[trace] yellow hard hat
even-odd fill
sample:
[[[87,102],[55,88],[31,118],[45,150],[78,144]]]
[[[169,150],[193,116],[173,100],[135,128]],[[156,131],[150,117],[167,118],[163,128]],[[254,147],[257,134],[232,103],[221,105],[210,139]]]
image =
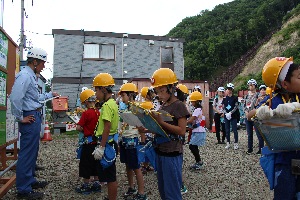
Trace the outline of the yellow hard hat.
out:
[[[183,93],[188,94],[189,92],[187,86],[186,86],[182,84],[178,84],[177,86]]]
[[[146,101],[144,102],[143,102],[139,105],[143,108],[149,110],[154,108],[154,107],[151,101]]]
[[[266,90],[266,94],[269,95],[272,93],[272,89],[269,87],[267,87]]]
[[[278,77],[284,65],[289,61],[293,61],[293,59],[292,57],[288,58],[284,57],[277,57],[270,59],[264,66],[262,72],[262,78],[265,84],[273,90],[274,90],[277,82]]]
[[[95,96],[95,92],[93,90],[89,89],[86,89],[82,91],[80,95],[80,99],[81,103],[82,103],[90,98],[90,97]]]
[[[195,91],[191,93],[189,99],[189,101],[196,101],[204,99],[202,98],[202,94],[200,92],[196,91]]]
[[[148,91],[149,87],[143,87],[140,92],[141,96],[144,98],[146,98]]]
[[[118,94],[120,94],[122,92],[133,92],[137,93],[138,91],[137,86],[133,83],[126,83],[122,85],[120,89]]]
[[[93,87],[100,86],[104,87],[109,86],[114,86],[115,84],[114,79],[110,74],[106,73],[100,73],[94,78],[93,83]]]
[[[166,85],[173,84],[178,82],[176,75],[171,69],[167,68],[161,68],[157,70],[153,73],[151,80],[151,84],[154,88],[157,87]]]

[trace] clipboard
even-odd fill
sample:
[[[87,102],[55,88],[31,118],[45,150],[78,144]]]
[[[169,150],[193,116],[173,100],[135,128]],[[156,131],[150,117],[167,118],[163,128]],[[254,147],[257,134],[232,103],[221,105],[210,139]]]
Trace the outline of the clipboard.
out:
[[[168,121],[173,121],[173,116],[168,113],[167,111],[163,110],[160,110],[156,111],[151,111],[154,112],[156,115],[156,113],[161,115],[162,119],[167,122]]]
[[[166,142],[171,140],[170,138],[162,128],[157,122],[151,115],[150,112],[152,112],[152,111],[144,109],[137,104],[136,103],[132,103],[130,107],[131,112],[138,118],[145,128],[154,133],[158,134],[163,137]]]
[[[67,116],[75,123],[77,124],[78,123],[80,119],[77,114],[68,112],[66,112]]]

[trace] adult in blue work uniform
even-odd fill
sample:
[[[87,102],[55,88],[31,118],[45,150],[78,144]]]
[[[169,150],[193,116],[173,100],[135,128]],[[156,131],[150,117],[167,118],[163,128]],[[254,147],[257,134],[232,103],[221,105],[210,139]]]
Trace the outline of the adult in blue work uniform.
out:
[[[42,105],[40,101],[59,95],[54,92],[39,94],[39,91],[37,81],[37,75],[44,69],[47,58],[47,53],[43,49],[33,48],[28,51],[27,58],[27,66],[17,74],[15,80],[10,97],[12,108],[12,112],[19,124],[19,132],[21,133],[20,140],[20,149],[18,155],[18,159],[16,171],[16,185],[18,193],[16,197],[24,199],[42,199],[44,194],[40,192],[34,192],[33,189],[44,188],[48,183],[45,181],[37,181],[34,176],[36,163],[39,147],[39,143],[42,119],[41,112]]]

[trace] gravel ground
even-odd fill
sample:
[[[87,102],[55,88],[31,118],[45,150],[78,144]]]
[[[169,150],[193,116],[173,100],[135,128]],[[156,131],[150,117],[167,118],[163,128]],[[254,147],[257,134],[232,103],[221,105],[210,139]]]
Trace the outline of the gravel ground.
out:
[[[245,153],[247,149],[247,135],[245,130],[239,130],[239,144],[240,148],[237,150],[230,149],[225,151],[225,145],[216,145],[215,133],[208,133],[206,146],[200,148],[201,156],[205,163],[204,168],[199,171],[191,171],[188,167],[194,163],[194,159],[187,145],[185,145],[183,173],[185,183],[189,192],[183,195],[183,199],[201,199],[205,200],[210,199],[239,199],[243,200],[250,199],[264,200],[273,199],[273,192],[269,190],[268,183],[259,164],[259,156],[255,154],[249,155]],[[39,191],[45,191],[45,199],[56,199],[60,200],[71,199],[102,199],[107,193],[107,188],[103,185],[103,192],[87,195],[82,195],[75,192],[74,188],[79,185],[81,180],[78,176],[78,162],[75,158],[75,150],[77,142],[77,137],[73,137],[62,134],[53,136],[54,140],[50,142],[41,143],[38,161],[39,165],[44,166],[46,170],[37,172],[37,176],[39,180],[47,180],[50,184],[44,189]],[[149,172],[144,176],[145,182],[145,189],[150,200],[160,199],[157,187],[156,177],[153,172]],[[122,199],[122,194],[127,191],[125,169],[124,165],[120,163],[118,158],[117,164],[118,194],[118,199]],[[2,199],[16,199],[16,188],[14,186]],[[254,135],[255,153],[257,150],[257,139]],[[233,139],[233,132],[230,137]]]

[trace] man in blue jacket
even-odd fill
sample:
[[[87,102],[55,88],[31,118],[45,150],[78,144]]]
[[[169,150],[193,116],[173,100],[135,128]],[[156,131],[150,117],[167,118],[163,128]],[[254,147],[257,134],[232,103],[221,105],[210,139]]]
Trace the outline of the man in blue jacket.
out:
[[[34,192],[33,189],[44,188],[48,183],[45,181],[37,181],[34,176],[37,157],[38,155],[40,135],[42,118],[41,113],[42,104],[39,102],[59,95],[54,92],[39,94],[39,91],[37,81],[37,75],[44,69],[47,58],[47,53],[43,49],[33,48],[28,51],[27,58],[27,66],[16,75],[15,81],[9,98],[12,106],[12,112],[19,124],[19,132],[21,133],[20,140],[20,149],[18,155],[18,159],[16,171],[16,187],[18,192],[17,197],[24,199],[39,199],[43,198],[44,193],[38,192]]]

